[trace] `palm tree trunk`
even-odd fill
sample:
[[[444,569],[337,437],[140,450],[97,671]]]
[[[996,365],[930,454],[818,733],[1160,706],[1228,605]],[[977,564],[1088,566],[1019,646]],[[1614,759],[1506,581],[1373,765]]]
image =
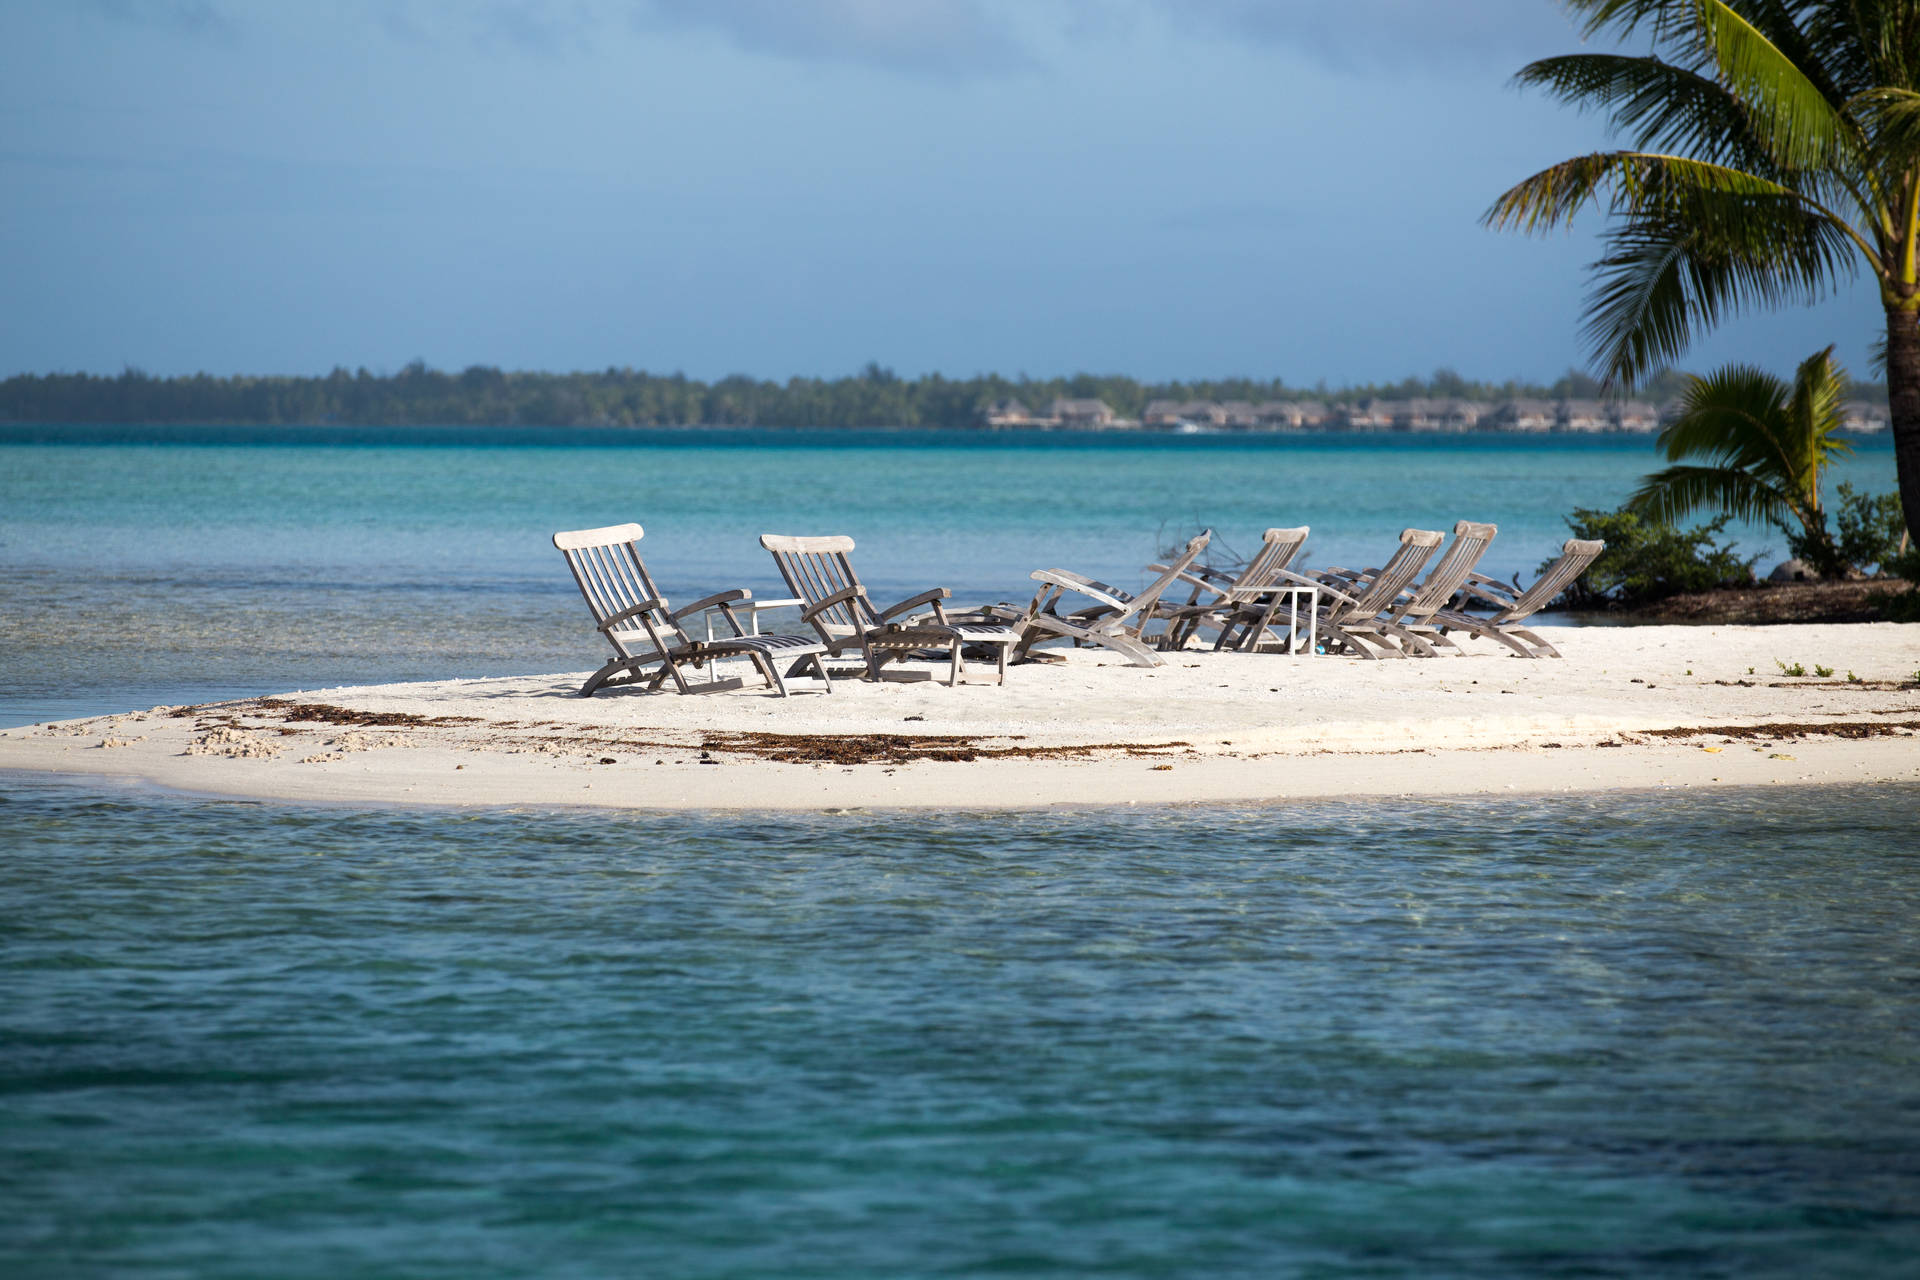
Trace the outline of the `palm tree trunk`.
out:
[[[1891,308],[1886,311],[1888,336],[1886,367],[1890,404],[1891,428],[1894,436],[1898,484],[1907,530],[1920,542],[1920,322],[1913,311]]]

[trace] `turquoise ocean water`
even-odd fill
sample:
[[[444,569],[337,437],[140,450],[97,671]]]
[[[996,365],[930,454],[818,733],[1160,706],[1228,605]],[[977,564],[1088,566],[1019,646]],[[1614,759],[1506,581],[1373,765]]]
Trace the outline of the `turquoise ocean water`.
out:
[[[117,784],[0,775],[0,1269],[4,1276],[1909,1276],[1920,1250],[1920,787],[1074,812],[715,816],[322,808],[187,799]],[[852,532],[876,594],[944,582],[970,598],[1019,598],[1028,568],[1059,563],[1127,583],[1156,548],[1205,523],[1242,549],[1268,524],[1312,523],[1315,562],[1368,559],[1404,525],[1496,520],[1495,568],[1527,572],[1558,543],[1571,505],[1613,506],[1651,462],[1645,441],[1311,437],[1275,440],[809,433],[0,430],[0,724],[335,683],[582,668],[598,660],[550,532],[636,518],[668,592],[775,586],[758,532]],[[1891,450],[1869,442],[1842,475],[1891,488]]]
[[[1568,536],[1562,519],[1574,506],[1615,507],[1658,460],[1646,438],[1352,435],[1194,437],[920,431],[0,428],[0,725],[300,687],[592,668],[604,660],[549,535],[555,530],[639,521],[650,567],[669,597],[689,600],[732,585],[776,595],[780,583],[756,538],[763,532],[853,534],[868,585],[891,600],[940,584],[969,601],[1028,598],[1033,568],[1068,567],[1125,587],[1162,548],[1211,525],[1224,552],[1248,553],[1267,526],[1311,524],[1310,564],[1376,564],[1404,526],[1447,529],[1459,518],[1495,521],[1501,532],[1485,563],[1498,575],[1528,574]],[[1836,475],[1878,492],[1894,487],[1891,443],[1867,439]],[[1745,529],[1740,543],[1772,564],[1784,549],[1771,530]]]

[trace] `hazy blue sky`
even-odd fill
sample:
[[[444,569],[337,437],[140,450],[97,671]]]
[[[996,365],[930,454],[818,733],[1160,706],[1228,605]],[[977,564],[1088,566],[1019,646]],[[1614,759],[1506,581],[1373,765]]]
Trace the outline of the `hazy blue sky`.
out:
[[[1579,360],[1578,311],[1594,228],[1540,242],[1483,231],[1477,218],[1500,189],[1552,161],[1606,142],[1599,125],[1507,87],[1522,62],[1577,47],[1577,35],[1552,0],[5,0],[0,6],[0,371],[323,372],[334,364],[679,369],[696,376],[842,374],[873,360],[907,373],[1120,371],[1150,378],[1243,374],[1341,382],[1455,367],[1470,376],[1549,378]],[[1862,286],[1822,308],[1742,321],[1695,351],[1690,367],[1741,357],[1783,368],[1832,340],[1864,376],[1874,296]]]

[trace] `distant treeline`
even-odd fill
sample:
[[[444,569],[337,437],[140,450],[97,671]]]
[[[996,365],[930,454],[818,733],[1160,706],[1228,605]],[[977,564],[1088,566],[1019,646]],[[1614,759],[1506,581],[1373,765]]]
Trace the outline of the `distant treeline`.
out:
[[[1122,418],[1138,418],[1150,400],[1268,401],[1312,399],[1330,403],[1368,398],[1453,398],[1489,402],[1517,399],[1592,399],[1601,393],[1596,381],[1573,370],[1553,384],[1471,382],[1450,370],[1388,384],[1305,387],[1254,379],[1145,383],[1127,377],[1086,375],[1051,379],[983,377],[953,381],[937,374],[906,379],[874,364],[852,377],[775,382],[734,375],[712,383],[627,369],[556,374],[475,366],[451,375],[414,362],[391,376],[337,368],[325,376],[153,377],[132,368],[114,377],[79,374],[18,375],[0,382],[0,421],[97,423],[638,426],[693,425],[962,427],[975,425],[987,404],[1015,398],[1038,411],[1057,398],[1102,400]],[[1667,372],[1635,391],[1638,397],[1659,401],[1679,394],[1685,375]],[[1855,398],[1885,402],[1884,385],[1855,384]]]

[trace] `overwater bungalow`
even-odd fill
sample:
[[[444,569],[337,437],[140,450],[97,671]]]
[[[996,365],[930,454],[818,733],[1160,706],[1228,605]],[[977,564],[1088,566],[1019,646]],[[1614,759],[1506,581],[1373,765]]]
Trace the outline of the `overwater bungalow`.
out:
[[[1019,399],[1009,398],[990,403],[982,412],[982,420],[988,427],[1011,427],[1033,425],[1034,419],[1030,411]]]
[[[1550,401],[1531,399],[1515,399],[1502,402],[1483,420],[1490,426],[1499,430],[1519,432],[1548,432],[1555,428],[1558,416],[1555,406]]]
[[[1085,429],[1130,425],[1119,420],[1111,407],[1100,399],[1074,399],[1056,398],[1049,406],[1046,417],[1059,426]]]

